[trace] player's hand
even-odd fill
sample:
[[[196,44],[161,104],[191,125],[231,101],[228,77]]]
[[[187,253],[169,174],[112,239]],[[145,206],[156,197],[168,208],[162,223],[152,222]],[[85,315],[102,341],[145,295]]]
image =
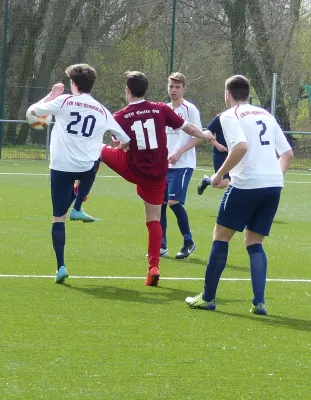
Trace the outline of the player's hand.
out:
[[[211,131],[207,130],[205,131],[203,131],[203,136],[204,134],[205,138],[208,142],[212,142],[216,140]]]
[[[215,143],[214,141],[213,145],[218,151],[223,152],[227,152],[228,150],[227,148],[219,143],[215,140]]]
[[[118,150],[122,150],[126,152],[127,150],[128,152],[129,147],[129,143],[119,143],[119,145],[115,148]]]
[[[211,177],[211,186],[215,188],[217,188],[221,181],[222,181],[223,177],[224,176],[220,175],[218,172],[214,174]]]
[[[57,83],[55,84],[54,84],[51,90],[51,94],[54,98],[62,94],[63,94],[65,88],[63,83]]]
[[[168,160],[169,164],[175,165],[180,158],[181,157],[181,153],[179,152],[175,152],[177,153],[172,154],[169,158]]]

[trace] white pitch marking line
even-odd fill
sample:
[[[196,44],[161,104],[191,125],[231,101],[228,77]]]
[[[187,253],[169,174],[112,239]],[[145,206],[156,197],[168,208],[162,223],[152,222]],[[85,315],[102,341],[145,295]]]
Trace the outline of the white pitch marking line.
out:
[[[311,173],[305,172],[297,172],[294,170],[290,170],[286,172],[286,175],[290,175],[307,176],[311,176]],[[200,168],[196,168],[196,171],[209,172],[210,172],[212,171],[214,174],[214,170],[212,169],[206,169]]]
[[[50,175],[51,174],[35,173],[14,173],[0,172],[0,175],[13,175],[30,176],[40,176],[49,177]],[[97,175],[98,178],[120,178],[122,177],[118,175],[108,176]]]
[[[12,175],[31,176],[39,176],[48,177],[51,175],[50,174],[30,173],[14,173],[0,172],[0,175]],[[285,183],[298,184],[311,184],[311,181],[289,181],[285,180]],[[111,175],[105,176],[101,175],[97,175],[97,178],[121,178],[121,176],[117,175]],[[192,180],[200,180],[200,182],[202,178],[197,178],[193,177]],[[212,171],[210,170],[203,170],[197,169],[200,171]],[[300,174],[303,175],[308,175],[306,174]]]
[[[132,276],[74,276],[70,276],[71,279],[87,279],[110,280],[142,280],[146,277]],[[34,275],[28,274],[30,275],[20,274],[0,274],[0,278],[21,278],[46,279],[55,278],[55,275]],[[311,283],[311,279],[303,279],[271,278],[266,281],[273,282],[278,282],[301,283]],[[203,281],[205,278],[191,277],[161,277],[161,280],[182,281],[180,280],[187,281]],[[250,281],[250,278],[221,278],[222,281]]]
[[[291,181],[285,180],[285,182],[284,180],[285,184],[289,184],[287,183],[294,184],[311,184],[311,181]],[[198,178],[192,177],[191,180],[200,181],[202,180],[202,178]]]
[[[0,172],[0,175],[14,175],[33,176],[50,176],[50,174],[40,173],[34,173],[16,172]],[[309,176],[311,176],[311,173],[305,172],[296,172],[295,170],[291,170],[286,172],[286,175]],[[198,171],[207,172],[213,172],[214,174],[214,169],[210,168],[205,169],[201,168],[197,168],[194,170]],[[104,176],[98,175],[98,177],[118,177],[119,179],[119,176]]]
[[[286,185],[288,183],[295,184],[311,184],[311,181],[289,181],[286,180],[284,181]]]

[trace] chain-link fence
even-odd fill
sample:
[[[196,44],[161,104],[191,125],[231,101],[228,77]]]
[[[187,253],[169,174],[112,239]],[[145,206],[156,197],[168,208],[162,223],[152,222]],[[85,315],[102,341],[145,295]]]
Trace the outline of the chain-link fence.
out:
[[[49,125],[46,129],[42,130],[37,130],[31,129],[27,121],[23,120],[0,120],[0,125],[5,132],[9,125],[10,127],[11,125],[18,136],[24,129],[31,132],[27,139],[25,143],[21,144],[7,144],[2,146],[1,153],[1,158],[5,160],[12,160],[16,159],[25,160],[48,160],[49,154],[49,146],[50,132],[52,128],[52,125]],[[35,140],[42,144],[32,143],[32,135],[40,136],[39,140]]]
[[[34,131],[34,134],[38,134],[41,135],[42,144],[34,144],[29,141],[22,145],[5,145],[2,149],[2,160],[49,160],[49,141],[52,127],[52,123],[47,129],[40,131]],[[294,151],[294,159],[291,165],[291,169],[296,169],[307,170],[311,169],[311,132],[286,132],[287,137]],[[202,143],[196,148],[197,152],[197,161],[198,165],[212,167],[212,148],[210,144],[206,143]],[[16,127],[16,132],[19,132],[26,124],[29,129],[28,121],[18,120],[16,121],[0,121],[0,124],[14,124]],[[105,143],[111,144],[111,138],[107,133],[104,138]]]
[[[310,56],[311,10],[308,1],[268,0],[236,1],[188,0],[98,0],[4,0],[0,15],[0,120],[24,120],[26,109],[48,93],[53,83],[63,81],[69,90],[69,83],[63,71],[68,65],[79,62],[87,62],[96,68],[98,76],[93,95],[114,112],[125,105],[123,71],[130,69],[143,70],[150,79],[149,98],[155,101],[167,101],[167,78],[171,69],[182,71],[189,81],[185,97],[198,106],[204,125],[224,109],[224,81],[234,73],[241,73],[250,78],[252,89],[252,103],[271,110],[272,78],[274,71],[278,74],[276,93],[276,113],[284,130],[311,132],[311,103],[306,93],[304,84],[311,83],[311,65]],[[3,156],[14,155],[14,148],[45,148],[46,138],[44,133],[31,130],[28,124],[0,123],[0,142],[3,146]],[[297,138],[298,143],[307,140]]]

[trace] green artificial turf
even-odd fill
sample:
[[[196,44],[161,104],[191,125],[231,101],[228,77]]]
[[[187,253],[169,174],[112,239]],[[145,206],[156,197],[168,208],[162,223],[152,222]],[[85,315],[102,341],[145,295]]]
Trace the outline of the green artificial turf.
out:
[[[85,210],[99,219],[94,224],[67,221],[66,264],[71,276],[64,285],[56,285],[53,278],[56,266],[51,240],[51,209],[49,188],[48,165],[43,161],[0,161],[0,254],[1,260],[0,301],[0,399],[110,399],[127,400],[270,399],[310,399],[311,340],[310,283],[295,280],[310,280],[311,228],[310,197],[311,177],[308,173],[290,172],[271,234],[265,245],[269,261],[269,279],[266,296],[268,317],[256,316],[249,312],[252,296],[247,254],[243,245],[243,237],[240,233],[231,242],[228,263],[218,290],[217,310],[213,312],[190,310],[184,302],[185,297],[199,293],[203,286],[203,280],[217,209],[223,192],[209,187],[201,197],[196,194],[196,187],[204,171],[196,170],[190,185],[186,204],[197,251],[186,260],[175,260],[174,256],[180,248],[182,241],[173,213],[168,214],[169,259],[161,259],[161,279],[159,288],[143,286],[147,270],[147,230],[145,225],[143,204],[136,194],[134,186],[115,176],[108,168],[101,166],[89,199],[84,205]]]

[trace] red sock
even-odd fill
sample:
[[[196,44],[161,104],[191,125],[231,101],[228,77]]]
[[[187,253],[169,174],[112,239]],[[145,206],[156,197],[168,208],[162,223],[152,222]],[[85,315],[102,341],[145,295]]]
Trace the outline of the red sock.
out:
[[[149,270],[154,267],[159,267],[159,258],[162,239],[162,230],[161,226],[160,221],[154,220],[146,223],[148,230],[149,235],[148,240],[148,254]]]

